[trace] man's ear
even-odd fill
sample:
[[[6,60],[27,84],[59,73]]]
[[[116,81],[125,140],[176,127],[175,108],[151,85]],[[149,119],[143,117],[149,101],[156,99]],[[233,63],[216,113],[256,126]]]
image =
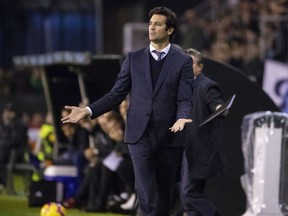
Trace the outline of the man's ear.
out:
[[[202,71],[204,67],[204,64],[201,63],[201,67],[200,65],[201,69]]]
[[[170,35],[174,32],[174,28],[172,27],[167,30],[168,34],[169,35]]]

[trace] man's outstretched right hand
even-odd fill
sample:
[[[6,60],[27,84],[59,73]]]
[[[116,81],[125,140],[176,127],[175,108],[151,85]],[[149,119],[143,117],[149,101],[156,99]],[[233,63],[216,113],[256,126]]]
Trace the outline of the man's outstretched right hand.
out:
[[[80,120],[89,115],[89,111],[85,108],[82,108],[74,106],[65,106],[65,109],[70,110],[70,114],[65,117],[64,116],[61,120],[62,123],[78,123]]]

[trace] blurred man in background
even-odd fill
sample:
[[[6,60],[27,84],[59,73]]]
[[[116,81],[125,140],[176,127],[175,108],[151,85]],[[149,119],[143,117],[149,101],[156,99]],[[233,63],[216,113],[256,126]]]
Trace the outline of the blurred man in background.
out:
[[[7,164],[10,159],[11,151],[14,149],[16,153],[15,161],[19,162],[23,162],[24,157],[24,153],[28,146],[27,126],[24,125],[20,118],[18,118],[15,107],[11,102],[5,105],[2,113],[0,123],[0,164]],[[0,184],[4,185],[6,184],[5,180],[5,173],[0,173]]]

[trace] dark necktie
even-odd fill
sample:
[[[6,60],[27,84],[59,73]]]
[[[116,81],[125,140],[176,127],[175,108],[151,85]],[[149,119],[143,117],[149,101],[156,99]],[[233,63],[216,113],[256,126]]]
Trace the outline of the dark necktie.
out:
[[[157,61],[160,61],[163,54],[165,54],[165,52],[159,52],[155,50],[152,51],[157,55]]]

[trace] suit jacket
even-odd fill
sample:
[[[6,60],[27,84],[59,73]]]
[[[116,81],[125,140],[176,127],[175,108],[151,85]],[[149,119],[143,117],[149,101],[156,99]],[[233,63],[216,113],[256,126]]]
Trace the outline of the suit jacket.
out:
[[[171,46],[164,63],[154,90],[153,91],[150,67],[150,52],[148,47],[142,49],[128,54],[123,63],[115,84],[110,92],[97,101],[88,106],[92,109],[93,114],[92,118],[100,115],[118,106],[130,91],[130,104],[127,113],[127,119],[125,133],[125,143],[137,143],[142,136],[147,126],[150,116],[153,115],[156,128],[158,141],[163,147],[182,146],[185,140],[182,140],[184,131],[175,134],[170,132],[169,128],[174,124],[177,119],[182,118],[191,118],[192,100],[191,90],[193,92],[193,72],[191,67],[192,63],[191,57]]]
[[[224,165],[223,142],[223,130],[222,126],[223,122],[223,118],[215,119],[199,128],[199,124],[201,123],[216,110],[216,106],[223,103],[221,90],[219,85],[202,74],[201,74],[194,80],[193,103],[192,117],[193,121],[192,124],[188,125],[187,129],[189,133],[185,150],[187,158],[189,171],[194,178],[205,178],[220,174],[225,172]]]

